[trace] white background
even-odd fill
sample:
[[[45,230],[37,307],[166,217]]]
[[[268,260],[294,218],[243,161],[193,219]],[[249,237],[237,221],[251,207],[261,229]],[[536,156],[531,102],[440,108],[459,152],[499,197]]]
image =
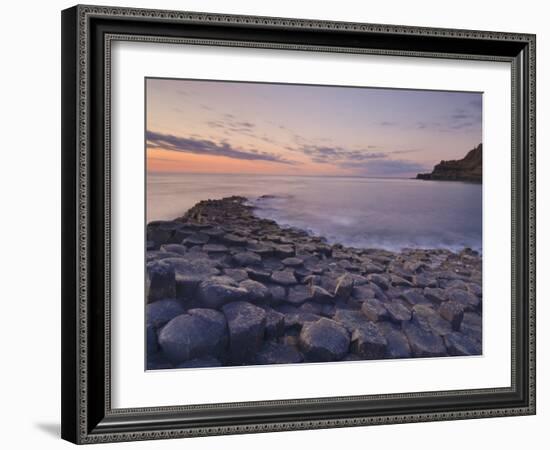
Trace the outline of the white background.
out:
[[[113,375],[112,404],[114,408],[125,408],[172,405],[394,393],[510,386],[510,277],[511,265],[510,224],[511,196],[495,201],[504,192],[510,192],[511,151],[510,114],[511,71],[509,63],[322,53],[311,53],[255,49],[208,47],[117,42],[111,50],[112,60],[112,226],[112,349]],[[143,229],[135,224],[143,223],[144,203],[135,200],[136,192],[144,192],[143,135],[135,130],[142,130],[144,117],[143,80],[145,76],[181,77],[366,86],[437,89],[483,92],[483,143],[484,147],[483,202],[483,290],[483,357],[392,360],[345,363],[219,368],[188,370],[143,371],[143,347],[135,343],[145,342],[143,295],[143,244]],[[347,380],[335,385],[326,380]]]
[[[5,448],[68,448],[69,444],[59,440],[60,294],[60,77],[60,9],[71,6],[71,2],[55,0],[48,2],[13,2],[3,8],[1,90],[3,155],[0,191],[2,198],[2,286],[3,318],[0,328],[2,347],[2,370],[0,388],[2,423],[0,441]],[[232,0],[124,1],[111,0],[107,4],[250,14],[496,30],[538,33],[538,172],[541,176],[538,188],[538,273],[541,280],[550,270],[545,253],[550,250],[548,233],[550,215],[544,194],[550,187],[549,178],[543,176],[550,162],[546,150],[550,145],[546,124],[550,119],[550,90],[543,80],[550,78],[548,14],[542,1],[464,1],[443,6],[439,1],[412,1],[360,2],[278,1],[260,2]],[[545,429],[550,420],[550,392],[545,381],[548,377],[550,328],[540,326],[538,332],[538,416],[524,417],[300,432],[218,437],[192,440],[119,444],[119,448],[217,448],[223,446],[230,449],[274,448],[356,446],[392,448],[455,449],[491,447],[505,449],[529,445],[539,449],[547,439]],[[547,284],[541,283],[538,292],[538,315],[540,324],[550,313],[546,300],[550,292]]]

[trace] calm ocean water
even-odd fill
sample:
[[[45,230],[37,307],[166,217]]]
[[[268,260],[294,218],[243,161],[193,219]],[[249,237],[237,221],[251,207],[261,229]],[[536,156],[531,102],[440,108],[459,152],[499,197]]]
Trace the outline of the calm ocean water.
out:
[[[149,174],[147,181],[147,221],[179,217],[200,200],[221,198],[233,195],[246,196],[257,208],[256,215],[274,220],[282,226],[294,226],[325,237],[331,243],[340,243],[347,246],[383,248],[395,251],[407,247],[460,249],[470,247],[480,251],[482,244],[482,185],[458,182],[445,182],[397,179],[247,175],[203,175],[189,174],[167,175]],[[263,195],[274,195],[278,198],[257,199]]]

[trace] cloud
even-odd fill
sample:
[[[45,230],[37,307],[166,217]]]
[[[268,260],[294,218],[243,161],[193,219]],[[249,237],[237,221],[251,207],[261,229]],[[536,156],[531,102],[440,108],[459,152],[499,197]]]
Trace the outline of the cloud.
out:
[[[378,123],[380,124],[378,125],[385,127],[390,127],[398,125],[398,123],[397,122],[387,121],[382,121]]]
[[[151,148],[161,148],[165,150],[203,155],[222,156],[235,159],[246,160],[255,160],[272,162],[286,164],[296,164],[296,162],[288,160],[280,156],[267,152],[254,149],[255,151],[239,149],[226,142],[217,143],[211,140],[177,136],[150,131],[146,132],[147,145]]]
[[[292,147],[287,147],[287,149],[305,154],[310,157],[312,161],[319,163],[332,163],[346,161],[362,161],[372,159],[386,158],[388,153],[378,152],[373,152],[366,150],[348,150],[341,147],[331,146],[308,145],[296,148]]]
[[[414,161],[406,160],[378,159],[373,159],[373,160],[356,163],[348,162],[340,164],[341,168],[352,169],[357,175],[376,176],[402,176],[419,173],[428,170],[429,168],[422,164]]]

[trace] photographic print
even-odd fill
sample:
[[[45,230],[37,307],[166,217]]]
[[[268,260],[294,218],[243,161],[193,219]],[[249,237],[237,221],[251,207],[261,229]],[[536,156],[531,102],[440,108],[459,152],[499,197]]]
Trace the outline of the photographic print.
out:
[[[146,78],[145,82],[146,234],[145,286],[146,368],[150,370],[277,364],[327,363],[406,358],[474,356],[482,355],[482,92],[471,92],[181,79]]]

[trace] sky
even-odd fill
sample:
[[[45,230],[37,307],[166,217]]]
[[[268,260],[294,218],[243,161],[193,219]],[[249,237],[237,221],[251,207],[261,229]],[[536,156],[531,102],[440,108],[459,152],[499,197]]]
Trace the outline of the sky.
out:
[[[459,159],[482,141],[482,93],[349,87],[147,78],[146,83],[146,133],[147,171],[151,173],[227,173],[324,176],[413,177],[418,173],[429,171],[442,160]]]

